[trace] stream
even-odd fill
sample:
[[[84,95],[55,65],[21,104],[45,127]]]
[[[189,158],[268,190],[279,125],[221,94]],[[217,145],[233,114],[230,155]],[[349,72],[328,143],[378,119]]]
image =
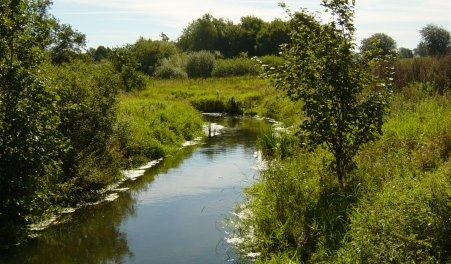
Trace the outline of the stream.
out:
[[[267,124],[263,121],[251,118],[228,118],[208,117],[206,121],[219,123],[225,127],[218,136],[204,139],[201,145],[184,148],[172,156],[167,157],[159,164],[147,170],[143,176],[133,181],[126,182],[119,187],[128,189],[118,193],[119,197],[115,200],[81,208],[73,213],[63,215],[57,224],[39,232],[39,236],[28,243],[17,247],[0,256],[0,263],[156,263],[236,263],[237,257],[232,248],[226,241],[227,234],[224,225],[225,220],[231,215],[237,203],[244,199],[243,189],[251,184],[258,176],[258,162],[256,156],[256,140],[258,135]]]

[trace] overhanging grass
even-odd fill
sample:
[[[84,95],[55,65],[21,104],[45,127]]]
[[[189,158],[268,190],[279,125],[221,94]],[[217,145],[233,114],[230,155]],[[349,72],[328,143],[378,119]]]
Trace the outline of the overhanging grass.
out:
[[[346,190],[340,190],[336,179],[326,167],[331,157],[320,150],[313,153],[296,153],[290,158],[275,162],[262,176],[262,180],[248,190],[249,200],[247,207],[252,213],[252,217],[242,221],[241,228],[244,235],[253,235],[253,239],[247,241],[242,246],[253,252],[261,252],[260,263],[285,263],[288,256],[297,256],[299,262],[316,263],[382,263],[386,262],[403,263],[444,263],[450,260],[449,221],[451,192],[450,167],[451,135],[451,113],[450,94],[438,95],[427,85],[418,84],[406,88],[396,94],[391,107],[391,112],[383,127],[383,134],[380,139],[365,146],[356,157],[356,169],[349,175],[351,179]]]
[[[169,80],[151,79],[145,89],[139,92],[124,94],[120,96],[116,130],[118,139],[127,161],[128,166],[135,166],[148,160],[162,157],[171,153],[180,147],[184,141],[191,140],[195,137],[200,135],[203,121],[200,112],[217,112],[233,114],[258,115],[287,120],[289,125],[299,122],[300,104],[292,102],[287,99],[282,103],[275,103],[275,98],[282,97],[282,93],[272,88],[268,81],[254,77],[232,77],[230,78],[188,79],[180,80]]]
[[[176,151],[185,142],[201,135],[203,121],[199,113],[187,103],[147,98],[139,96],[125,95],[120,98],[117,126],[117,134],[125,156],[128,160],[128,164],[132,166],[140,164],[148,160],[163,157]]]

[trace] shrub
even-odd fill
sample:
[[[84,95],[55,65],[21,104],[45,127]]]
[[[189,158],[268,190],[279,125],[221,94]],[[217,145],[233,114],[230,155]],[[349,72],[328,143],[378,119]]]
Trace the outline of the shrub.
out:
[[[350,229],[347,235],[348,240],[344,247],[338,252],[338,262],[343,263],[443,263],[449,261],[451,244],[450,240],[451,228],[449,216],[451,215],[451,206],[449,202],[451,198],[451,182],[447,173],[449,167],[419,178],[411,175],[396,179],[388,183],[380,193],[364,202],[352,213]]]
[[[189,53],[186,67],[187,73],[189,77],[211,77],[214,67],[215,63],[215,59],[214,55],[210,52],[206,51],[201,51],[197,52]]]
[[[120,77],[122,80],[122,90],[129,92],[135,90],[143,90],[146,84],[146,80],[145,76],[134,68],[128,65],[126,65],[121,69],[120,73]]]
[[[3,1],[0,5],[0,100],[0,233],[0,250],[21,241],[23,235],[30,218],[30,214],[40,214],[47,208],[49,200],[49,180],[61,175],[60,155],[66,150],[66,145],[57,129],[60,122],[56,106],[58,98],[54,92],[50,91],[46,79],[39,75],[39,67],[45,56],[45,49],[51,28],[48,19],[49,1]]]
[[[239,76],[252,75],[259,75],[261,72],[260,65],[256,61],[246,58],[237,58],[233,59],[218,60],[216,63],[213,71],[212,76],[217,77]]]
[[[161,61],[170,57],[176,54],[178,50],[175,44],[171,42],[165,41],[155,41],[148,39],[140,38],[137,42],[130,46],[130,50],[140,65],[140,69],[142,72],[151,76],[155,74],[156,68],[158,64]]]
[[[108,60],[113,64],[115,71],[119,73],[121,81],[120,85],[121,89],[128,92],[134,90],[140,90],[144,88],[146,84],[146,80],[144,75],[139,70],[141,65],[131,51],[129,47],[123,48],[117,48],[111,51],[109,54]]]
[[[451,55],[440,57],[425,57],[409,59],[401,59],[396,64],[396,69],[395,82],[397,87],[401,88],[416,82],[421,82],[425,83],[428,82],[434,84],[436,88],[439,92],[449,91],[451,86]]]
[[[77,61],[73,63],[58,67],[46,67],[46,75],[50,77],[53,86],[60,99],[58,106],[58,110],[61,120],[58,130],[69,143],[69,150],[63,158],[63,164],[65,175],[64,182],[70,186],[68,189],[70,193],[62,194],[75,202],[96,197],[88,197],[92,190],[98,190],[115,181],[120,177],[119,173],[121,158],[114,142],[113,131],[116,115],[117,96],[121,81],[120,77],[115,71],[113,66],[106,62],[98,64]]]
[[[186,72],[181,68],[175,67],[171,65],[167,64],[160,65],[162,66],[157,67],[155,74],[156,77],[164,79],[184,79],[188,77]]]
[[[156,77],[164,79],[184,79],[188,77],[188,76],[185,70],[186,68],[187,57],[183,54],[178,54],[166,59],[162,60],[161,64],[157,68],[155,74]]]

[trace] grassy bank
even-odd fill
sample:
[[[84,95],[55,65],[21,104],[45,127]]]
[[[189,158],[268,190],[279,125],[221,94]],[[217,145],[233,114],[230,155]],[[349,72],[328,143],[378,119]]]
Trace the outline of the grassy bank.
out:
[[[139,94],[141,97],[183,102],[187,102],[201,112],[216,112],[233,114],[258,115],[278,119],[283,119],[289,125],[299,122],[299,114],[300,110],[299,103],[293,103],[286,99],[282,92],[275,90],[268,81],[257,77],[230,77],[226,78],[191,79],[179,80],[161,80],[155,79],[151,80],[146,90]]]
[[[451,115],[450,94],[438,95],[431,86],[418,84],[407,87],[398,92],[392,102],[390,114],[383,128],[383,136],[378,140],[365,146],[356,157],[356,167],[351,176],[352,180],[344,191],[340,190],[336,178],[325,165],[331,158],[327,152],[321,149],[311,153],[299,149],[286,157],[278,155],[259,182],[247,190],[249,200],[246,208],[241,213],[241,235],[251,237],[237,247],[247,252],[261,252],[258,263],[302,263],[386,263],[444,263],[450,260],[450,223],[451,207],[449,202],[451,198],[450,162],[451,140]],[[276,145],[283,149],[296,149],[296,140],[280,140],[265,146]]]
[[[134,95],[129,95],[123,94],[119,100],[117,127],[117,134],[121,148],[127,160],[127,167],[131,167],[139,165],[147,161],[163,157],[173,153],[179,149],[185,141],[190,141],[197,137],[202,135],[202,129],[203,121],[200,113],[187,103],[167,100],[163,99],[149,98],[140,94]]]
[[[127,161],[127,166],[136,166],[148,160],[163,157],[178,149],[184,141],[191,140],[201,135],[202,121],[200,112],[211,112],[244,115],[257,115],[278,119],[284,118],[290,125],[299,122],[298,117],[299,106],[292,102],[285,103],[280,101],[281,94],[269,85],[268,81],[257,78],[245,77],[235,77],[231,78],[220,78],[172,80],[165,80],[151,79],[144,90],[138,92],[122,94],[119,99],[117,126],[117,135],[124,155]]]

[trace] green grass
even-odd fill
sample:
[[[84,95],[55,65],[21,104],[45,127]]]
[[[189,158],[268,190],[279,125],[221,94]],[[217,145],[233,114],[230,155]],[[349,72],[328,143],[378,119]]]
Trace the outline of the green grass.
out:
[[[450,94],[437,95],[429,85],[416,84],[405,88],[396,94],[393,100],[390,113],[383,127],[383,136],[378,140],[368,144],[361,150],[355,159],[357,168],[352,172],[346,190],[340,190],[336,178],[327,167],[331,156],[321,148],[313,153],[298,151],[291,156],[273,161],[268,170],[262,174],[260,181],[247,190],[249,200],[247,207],[252,213],[252,217],[241,221],[241,235],[253,234],[254,238],[245,242],[241,250],[262,253],[259,263],[284,263],[288,261],[318,263],[444,263],[451,260],[450,244],[451,182],[451,105]],[[265,148],[281,145],[277,138],[263,139]]]
[[[127,160],[128,166],[135,166],[143,163],[149,160],[163,157],[170,154],[179,149],[184,142],[201,135],[203,121],[200,115],[193,107],[186,103],[142,97],[141,95],[133,96],[125,95],[120,98],[118,116],[117,129],[117,133],[121,147]]]
[[[141,97],[152,98],[156,98],[171,101],[187,102],[202,112],[219,112],[228,113],[233,112],[234,105],[230,103],[233,97],[240,109],[239,113],[247,115],[258,115],[280,119],[286,119],[290,125],[299,122],[300,104],[291,102],[287,98],[282,105],[274,102],[276,98],[284,98],[281,92],[274,89],[267,79],[265,80],[258,77],[229,77],[226,78],[190,79],[180,80],[152,80],[146,90],[140,94]]]
[[[142,91],[121,95],[119,100],[118,119],[116,129],[118,138],[127,161],[127,166],[136,166],[150,159],[160,158],[172,153],[180,147],[184,141],[190,140],[201,135],[202,123],[201,112],[217,112],[233,114],[258,115],[274,118],[286,118],[292,125],[300,119],[298,113],[300,105],[287,100],[285,104],[274,104],[275,97],[281,97],[281,93],[273,89],[268,81],[254,77],[234,77],[232,78],[221,78],[170,80],[150,79],[147,88]],[[269,111],[268,105],[272,105]]]

